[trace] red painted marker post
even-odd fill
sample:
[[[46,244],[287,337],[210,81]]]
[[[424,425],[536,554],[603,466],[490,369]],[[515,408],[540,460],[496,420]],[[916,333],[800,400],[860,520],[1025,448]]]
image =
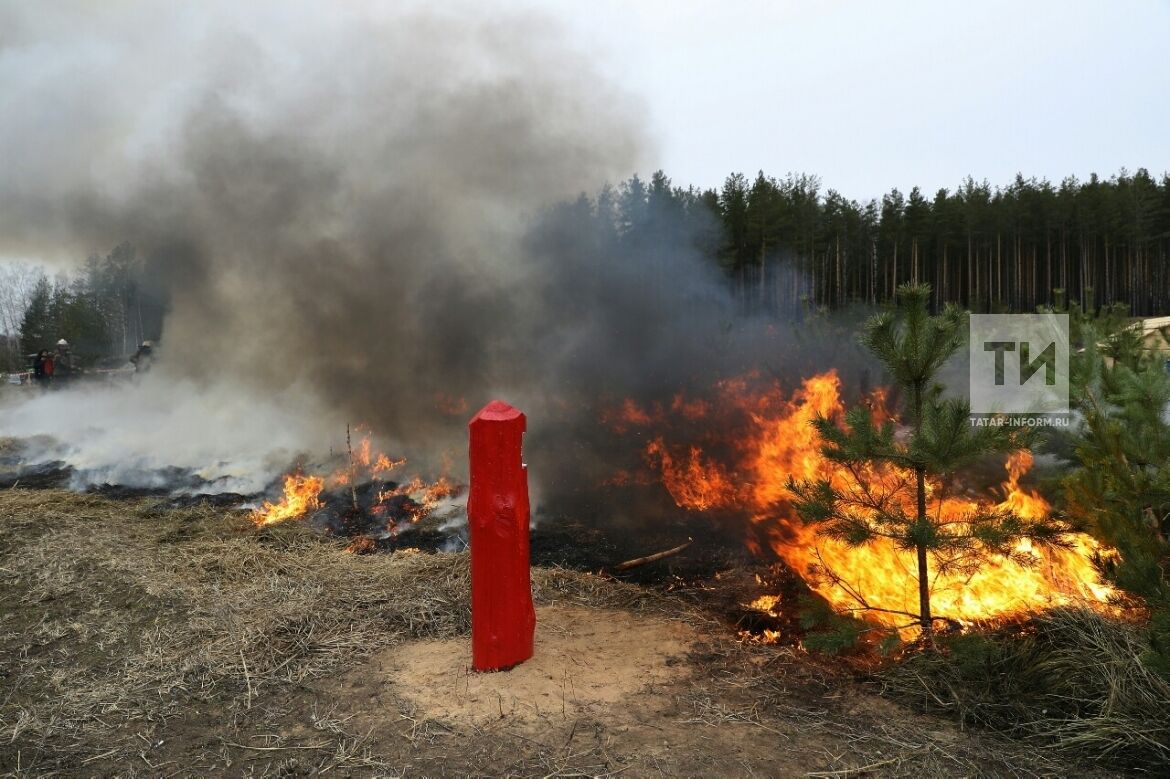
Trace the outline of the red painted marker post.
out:
[[[525,414],[497,399],[484,407],[470,422],[470,491],[468,502],[471,554],[472,606],[472,654],[474,671],[491,671],[507,669],[531,657],[533,652],[535,617],[531,594],[529,548],[529,527],[530,511],[527,483],[527,470],[522,461],[522,435],[526,427]]]

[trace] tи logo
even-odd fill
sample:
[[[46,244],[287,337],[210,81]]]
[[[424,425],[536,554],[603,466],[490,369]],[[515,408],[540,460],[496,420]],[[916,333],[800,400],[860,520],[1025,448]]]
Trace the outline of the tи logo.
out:
[[[1069,410],[1068,364],[1069,360],[1068,318],[1066,314],[1022,314],[1018,315],[971,315],[969,348],[970,360],[970,389],[971,411],[975,414],[1066,414]]]
[[[1046,369],[1044,383],[1049,386],[1056,386],[1056,342],[1051,342],[1033,363],[1030,357],[1030,342],[1019,342],[1019,385],[1025,385],[1042,365]],[[995,384],[1000,387],[1005,384],[1004,352],[1016,351],[1017,341],[989,341],[984,343],[984,351],[995,351]]]

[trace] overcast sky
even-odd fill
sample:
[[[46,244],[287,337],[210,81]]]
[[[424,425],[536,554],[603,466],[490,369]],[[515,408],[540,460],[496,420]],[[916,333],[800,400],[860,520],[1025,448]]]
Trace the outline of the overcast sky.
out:
[[[1018,172],[1053,179],[1145,167],[1157,175],[1170,170],[1170,3],[1165,0],[1082,0],[938,2],[811,0],[800,2],[671,2],[667,0],[565,2],[551,4],[584,43],[604,58],[606,71],[645,101],[656,160],[678,184],[718,186],[730,171],[819,174],[825,186],[859,199],[877,196],[893,187],[953,188],[968,174],[1006,185]]]
[[[470,14],[499,25],[507,50],[540,52],[548,68],[573,68],[583,54],[592,66],[573,71],[582,83],[562,96],[595,117],[606,100],[626,123],[620,134],[580,127],[600,155],[636,143],[639,151],[622,176],[664,169],[678,186],[718,187],[730,172],[811,173],[847,197],[864,200],[891,190],[954,188],[968,175],[1004,186],[1018,173],[1053,180],[1147,168],[1157,177],[1170,169],[1170,0],[777,1],[722,0],[452,0],[436,5],[442,15]],[[0,0],[0,196],[35,196],[57,203],[92,179],[118,194],[118,185],[138,182],[134,161],[172,158],[168,145],[192,119],[180,106],[194,99],[217,66],[205,56],[206,40],[221,40],[236,27],[261,43],[259,49],[296,75],[297,63],[317,74],[315,55],[337,43],[338,18],[392,19],[410,7],[435,8],[428,0],[357,0],[335,5],[322,0],[179,3]],[[339,114],[353,109],[338,90],[315,96],[290,76],[267,102],[266,111],[295,99],[314,101],[313,110]],[[328,59],[327,73],[343,82],[357,57]],[[0,234],[0,259],[25,257],[5,236]],[[516,10],[526,19],[551,15],[553,23],[516,24]],[[612,178],[624,162],[593,173],[595,179]],[[393,48],[397,43],[370,35],[374,47]],[[453,77],[430,73],[437,85]]]

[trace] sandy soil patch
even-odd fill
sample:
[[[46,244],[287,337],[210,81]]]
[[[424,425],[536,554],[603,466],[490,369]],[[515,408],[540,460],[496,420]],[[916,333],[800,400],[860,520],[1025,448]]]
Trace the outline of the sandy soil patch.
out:
[[[430,716],[462,722],[482,722],[505,717],[533,721],[548,713],[574,717],[597,713],[597,708],[622,702],[637,694],[644,705],[649,697],[662,696],[662,687],[685,678],[690,672],[683,658],[697,638],[694,629],[681,623],[645,616],[636,617],[627,612],[555,605],[538,608],[534,658],[508,671],[481,674],[471,670],[470,638],[419,642],[384,652],[372,660],[376,668],[392,679],[399,692]]]

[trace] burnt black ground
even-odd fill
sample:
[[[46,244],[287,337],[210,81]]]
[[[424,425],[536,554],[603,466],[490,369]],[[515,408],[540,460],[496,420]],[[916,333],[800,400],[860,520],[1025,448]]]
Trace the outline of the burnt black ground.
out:
[[[800,622],[798,600],[809,593],[801,578],[775,558],[754,556],[746,546],[745,520],[676,511],[674,515],[642,528],[626,524],[615,526],[596,518],[589,522],[569,515],[546,519],[531,535],[531,558],[534,565],[563,567],[593,572],[670,594],[697,605],[734,630],[760,635],[767,630],[780,634],[775,643],[795,643],[806,633]],[[623,571],[615,570],[619,563],[676,547],[689,541],[690,545],[679,554]],[[747,605],[763,594],[777,595],[780,599],[774,613],[765,612]]]
[[[71,481],[73,473],[71,468],[63,462],[57,461],[41,463],[31,466],[21,466],[0,461],[0,489],[10,489],[18,486],[28,489],[55,489],[67,487]]]

